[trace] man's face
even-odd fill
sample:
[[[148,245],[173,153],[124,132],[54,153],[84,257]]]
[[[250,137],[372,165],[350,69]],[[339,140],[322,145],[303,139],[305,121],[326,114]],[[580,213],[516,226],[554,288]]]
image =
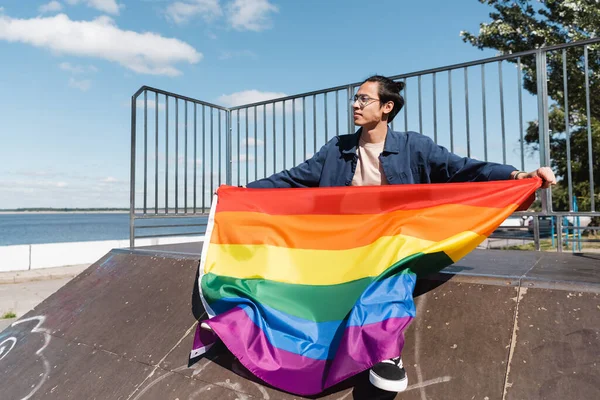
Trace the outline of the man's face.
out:
[[[366,82],[360,86],[356,94],[360,99],[352,104],[354,115],[354,124],[363,127],[368,127],[375,126],[382,120],[384,113],[389,113],[393,108],[393,103],[389,102],[382,106],[379,100],[378,92],[379,82]]]

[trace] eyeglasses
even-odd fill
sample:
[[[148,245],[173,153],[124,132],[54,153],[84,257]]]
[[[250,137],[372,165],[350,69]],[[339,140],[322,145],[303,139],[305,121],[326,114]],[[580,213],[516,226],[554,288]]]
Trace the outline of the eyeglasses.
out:
[[[369,96],[365,95],[355,95],[354,97],[350,99],[351,104],[354,105],[357,101],[359,106],[362,110],[363,109],[368,105],[376,101],[379,101],[379,99],[370,98]]]

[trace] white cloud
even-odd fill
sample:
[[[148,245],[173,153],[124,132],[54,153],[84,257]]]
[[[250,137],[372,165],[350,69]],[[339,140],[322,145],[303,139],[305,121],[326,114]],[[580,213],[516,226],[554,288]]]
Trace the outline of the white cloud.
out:
[[[59,175],[57,173],[50,170],[43,169],[45,170],[21,170],[14,172],[14,174],[19,175],[31,177],[51,177]]]
[[[154,111],[156,106],[156,104],[155,100],[148,98],[147,101],[147,109],[150,111]],[[143,98],[137,100],[136,104],[136,108],[139,110],[143,110],[144,108],[144,102]],[[160,101],[159,100],[158,107],[159,111],[165,110],[165,103]],[[131,101],[123,103],[125,107],[131,107]],[[152,94],[149,94],[149,98],[151,95],[154,96]]]
[[[66,71],[75,74],[82,74],[88,72],[96,72],[99,70],[95,66],[89,65],[90,66],[74,65],[67,62],[64,62],[59,64],[59,68],[64,71]]]
[[[70,87],[78,89],[82,91],[86,91],[90,89],[91,85],[91,81],[89,80],[77,80],[73,78],[70,78],[69,83],[69,87]]]
[[[37,10],[41,13],[48,13],[60,11],[62,9],[62,5],[57,1],[54,0],[42,5]]]
[[[27,174],[31,173],[31,177],[22,179],[4,179],[0,176],[0,200],[1,208],[46,207],[112,207],[117,206],[124,207],[128,206],[129,190],[129,182],[127,178],[116,178],[108,176],[110,182],[102,182],[108,178],[94,176],[76,176],[68,173],[64,174],[52,174],[61,176],[53,179],[40,175],[35,171],[21,171]]]
[[[0,181],[0,187],[1,187],[9,191],[20,192],[30,192],[42,189],[65,188],[69,186],[67,182],[61,181],[35,180],[34,181],[24,180]]]
[[[119,179],[112,176],[108,176],[104,178],[99,180],[99,183],[105,187],[112,187],[124,185],[129,184],[129,180]]]
[[[255,159],[253,155],[249,155],[247,158],[245,154],[240,154],[239,162],[246,162],[247,159],[249,163],[250,162],[255,160]],[[235,155],[232,159],[233,162],[237,162],[237,158]]]
[[[264,144],[263,140],[260,139],[248,138],[248,140],[244,139],[242,142],[243,147],[244,146],[248,145],[249,147],[260,146]]]
[[[216,104],[223,105],[227,107],[234,107],[287,97],[287,94],[280,92],[264,92],[252,89],[254,90],[249,90],[237,92],[227,95],[222,95],[216,99]],[[296,99],[295,104],[294,104],[293,100],[286,100],[285,109],[286,114],[292,113],[295,109],[296,113],[302,112],[302,99]],[[283,102],[277,102],[275,106],[276,113],[281,114],[283,110]],[[266,111],[268,115],[272,114],[273,108],[272,104],[266,104]],[[249,121],[253,121],[254,117],[254,113],[253,109],[248,109],[248,115]],[[245,118],[245,109],[240,110],[240,118]],[[261,105],[257,109],[259,114],[263,113]]]
[[[257,59],[258,58],[257,54],[249,50],[234,51],[230,51],[222,50],[219,56],[220,61],[221,60],[226,60],[234,58],[239,58],[248,57],[253,59]]]
[[[10,42],[20,42],[47,49],[63,54],[99,58],[118,63],[126,68],[138,73],[146,74],[176,76],[182,73],[172,65],[179,62],[197,63],[201,60],[202,54],[198,52],[190,45],[177,39],[163,37],[158,34],[148,32],[144,33],[122,30],[116,26],[111,18],[103,16],[91,21],[74,21],[64,14],[59,14],[53,17],[25,19],[16,19],[0,15],[0,39],[6,40]]]
[[[169,19],[178,24],[182,24],[187,22],[194,17],[198,16],[203,18],[207,23],[222,15],[223,13],[218,0],[188,0],[186,1],[177,1],[169,5],[166,10],[166,14]]]
[[[76,5],[80,3],[85,3],[89,7],[111,14],[118,15],[119,13],[119,6],[115,0],[66,0],[67,3],[71,5]]]
[[[261,31],[271,27],[270,14],[278,12],[278,8],[267,0],[235,0],[228,5],[228,22],[234,29],[242,31],[242,30]]]
[[[280,92],[264,92],[256,90],[247,90],[233,93],[228,95],[221,95],[218,99],[218,104],[222,104],[226,106],[231,107],[265,101],[288,96],[284,93]]]

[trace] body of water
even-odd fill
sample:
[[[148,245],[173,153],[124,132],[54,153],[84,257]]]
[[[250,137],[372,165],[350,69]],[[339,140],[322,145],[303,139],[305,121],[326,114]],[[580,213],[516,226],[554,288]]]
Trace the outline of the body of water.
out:
[[[65,213],[26,213],[0,214],[0,246],[13,245],[108,240],[124,240],[129,239],[129,213]],[[207,218],[203,216],[188,218],[158,219],[137,220],[136,226],[144,226],[182,224],[197,224],[206,223]],[[144,229],[136,231],[138,235],[152,235],[174,233],[193,233],[204,232],[205,227],[177,227]]]

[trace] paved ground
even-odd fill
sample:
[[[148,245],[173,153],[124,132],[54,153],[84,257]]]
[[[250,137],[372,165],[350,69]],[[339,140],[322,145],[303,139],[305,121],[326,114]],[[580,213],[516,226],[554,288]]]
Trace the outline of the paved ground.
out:
[[[88,267],[90,265],[78,265],[76,266],[46,269],[42,269],[31,271],[7,272],[0,273],[0,331],[4,330],[7,327],[13,322],[24,315]],[[8,313],[12,313],[16,314],[16,318],[8,319],[2,317]]]
[[[403,400],[442,399],[600,399],[600,364],[597,359],[600,352],[600,256],[508,251],[483,251],[477,250],[436,276],[420,280],[415,291],[417,316],[407,333],[403,357],[410,381],[409,390],[396,397]],[[196,322],[191,313],[191,294],[198,261],[197,257],[178,248],[172,255],[148,250],[138,252],[114,251],[69,282],[0,335],[0,394],[8,399],[118,398],[125,399],[295,399],[299,398],[264,385],[224,348],[218,348],[192,365],[187,364]],[[354,399],[391,399],[395,395],[374,390],[364,372],[316,397],[331,400]]]

